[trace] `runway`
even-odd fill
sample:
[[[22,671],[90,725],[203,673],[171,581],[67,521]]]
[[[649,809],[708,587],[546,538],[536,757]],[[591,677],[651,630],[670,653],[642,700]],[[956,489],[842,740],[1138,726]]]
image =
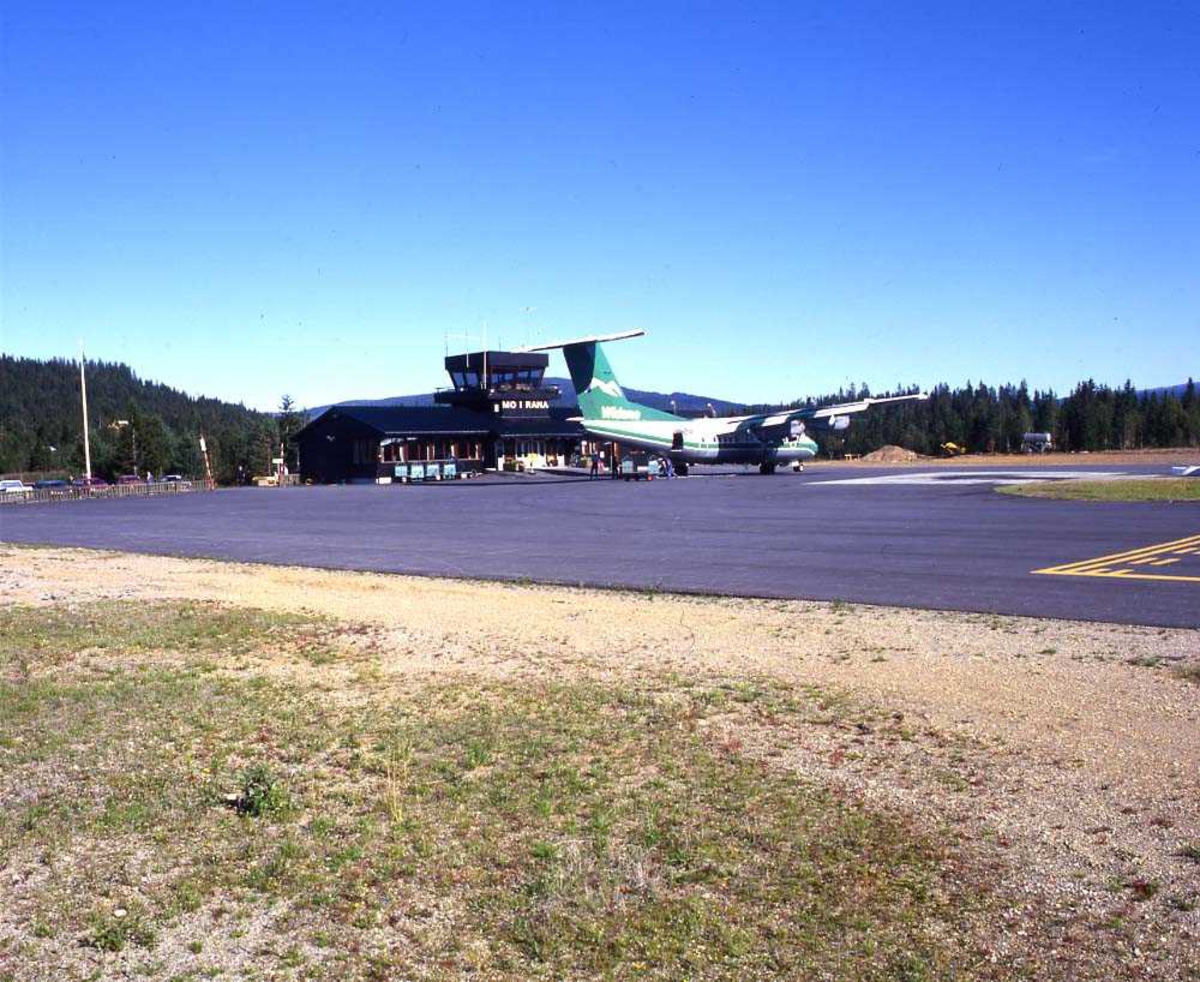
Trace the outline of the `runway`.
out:
[[[710,474],[682,480],[632,483],[564,477],[514,477],[413,487],[362,486],[232,490],[165,497],[8,506],[0,510],[0,539],[16,543],[40,543],[304,566],[762,597],[818,599],[1177,627],[1200,627],[1200,504],[1089,503],[1015,498],[995,493],[994,481],[1045,478],[1046,469],[1007,468],[999,472],[815,467],[802,475]],[[1114,467],[1117,472],[1161,472],[1164,468]]]

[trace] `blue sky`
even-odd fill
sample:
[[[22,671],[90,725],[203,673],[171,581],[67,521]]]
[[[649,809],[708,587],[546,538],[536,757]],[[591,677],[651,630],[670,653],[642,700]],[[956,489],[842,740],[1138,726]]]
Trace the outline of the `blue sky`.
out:
[[[1158,386],[1200,373],[1200,12],[1194,3],[981,4],[385,4],[60,4],[6,4],[0,42],[0,348],[12,354],[71,357],[84,336],[90,357],[128,361],[143,377],[265,408],[287,390],[303,404],[420,391],[441,383],[444,334],[487,336],[492,346],[642,326],[650,335],[609,352],[624,383],[756,402],[791,398],[865,380],[874,388],[983,378],[1065,389],[1082,377]]]

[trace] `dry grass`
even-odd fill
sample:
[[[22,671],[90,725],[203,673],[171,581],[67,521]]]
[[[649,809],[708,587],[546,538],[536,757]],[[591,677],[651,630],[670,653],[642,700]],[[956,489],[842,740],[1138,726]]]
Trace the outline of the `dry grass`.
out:
[[[1200,864],[1195,863],[1200,712],[1186,673],[1200,663],[1200,633],[832,604],[704,599],[247,566],[69,550],[8,550],[0,583],[0,979],[118,978],[185,979],[733,977],[1193,980],[1200,977]]]
[[[336,705],[324,698],[318,676],[306,687],[234,669],[250,648],[318,639],[338,655],[325,622],[183,603],[107,604],[3,610],[0,850],[11,878],[0,942],[0,973],[11,979],[57,979],[129,971],[146,978],[199,978],[217,970],[309,978],[766,978],[914,979],[995,977],[971,923],[991,905],[990,874],[967,876],[953,840],[762,763],[713,733],[748,717],[828,721],[838,703],[780,685],[662,677],[623,687],[583,682],[436,682],[401,697],[363,682],[361,698]],[[241,945],[266,918],[272,937]]]

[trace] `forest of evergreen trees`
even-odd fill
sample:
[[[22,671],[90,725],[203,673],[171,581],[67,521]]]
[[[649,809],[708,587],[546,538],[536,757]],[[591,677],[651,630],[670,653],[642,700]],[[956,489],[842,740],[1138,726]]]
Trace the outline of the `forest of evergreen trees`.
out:
[[[1088,451],[1200,446],[1200,396],[1190,378],[1181,396],[1169,391],[1139,393],[1130,382],[1116,389],[1090,381],[1079,383],[1065,399],[1050,391],[1029,391],[1025,383],[992,388],[981,382],[954,389],[944,383],[933,388],[927,401],[906,403],[858,415],[844,435],[817,436],[824,450],[866,453],[887,444],[899,445],[925,455],[937,455],[943,443],[952,442],[977,453],[1020,451],[1024,432],[1050,432],[1059,451]],[[866,386],[819,399],[820,404],[843,402],[871,395]],[[879,395],[917,391],[912,389]]]
[[[865,453],[890,443],[935,456],[944,442],[954,442],[976,452],[1018,451],[1026,431],[1050,431],[1059,449],[1068,451],[1200,446],[1200,398],[1191,379],[1180,396],[1170,392],[1140,394],[1129,382],[1117,390],[1088,380],[1063,399],[1049,391],[1029,391],[1024,383],[993,388],[983,384],[933,388],[928,401],[907,403],[858,415],[844,434],[816,434],[824,451]],[[263,413],[209,398],[196,398],[162,384],[141,380],[124,364],[88,362],[88,384],[91,449],[94,473],[109,478],[136,471],[204,476],[197,436],[205,434],[216,480],[231,484],[243,476],[267,473],[282,441],[288,442],[289,464],[296,466],[290,437],[304,421],[286,397],[280,414]],[[0,473],[56,473],[77,475],[83,472],[78,363],[64,360],[43,361],[0,355]],[[821,403],[850,401],[871,394],[865,386],[824,397]]]
[[[89,361],[87,366],[91,456],[94,474],[110,479],[125,473],[176,473],[198,478],[205,474],[197,437],[204,432],[215,477],[220,483],[235,483],[240,476],[269,473],[271,457],[277,455],[282,430],[293,432],[300,424],[300,414],[292,412],[279,417],[208,398],[195,398],[163,384],[140,380],[127,365]],[[46,361],[0,355],[0,473],[31,473],[78,475],[84,471],[78,362],[57,359]]]

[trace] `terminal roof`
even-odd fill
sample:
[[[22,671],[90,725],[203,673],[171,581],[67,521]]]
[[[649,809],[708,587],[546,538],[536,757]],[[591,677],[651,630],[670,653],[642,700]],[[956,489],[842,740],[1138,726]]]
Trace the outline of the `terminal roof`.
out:
[[[376,431],[382,436],[463,434],[468,435],[529,436],[553,436],[576,437],[583,435],[582,427],[569,419],[580,414],[577,406],[551,407],[547,418],[511,418],[463,408],[446,406],[384,406],[345,404],[331,407],[319,417],[306,425],[305,430],[321,421],[330,422],[338,416],[354,420]]]

